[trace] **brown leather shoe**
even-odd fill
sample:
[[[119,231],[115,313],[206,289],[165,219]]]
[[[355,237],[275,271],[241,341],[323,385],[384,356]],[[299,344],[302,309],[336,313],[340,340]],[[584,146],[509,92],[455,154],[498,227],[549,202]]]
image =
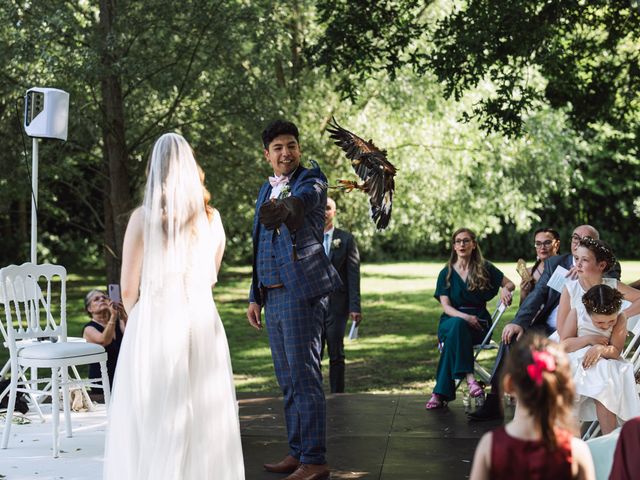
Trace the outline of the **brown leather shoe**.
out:
[[[297,469],[300,464],[299,460],[294,457],[288,454],[283,460],[278,463],[272,464],[263,464],[264,469],[270,472],[277,473],[292,473]]]
[[[283,480],[330,480],[330,471],[327,464],[323,464],[321,465],[300,463],[299,467],[290,475]]]

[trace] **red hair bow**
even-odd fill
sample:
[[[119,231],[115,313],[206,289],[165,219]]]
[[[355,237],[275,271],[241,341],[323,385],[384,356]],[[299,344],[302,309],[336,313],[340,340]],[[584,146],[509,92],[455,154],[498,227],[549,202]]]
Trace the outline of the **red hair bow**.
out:
[[[527,372],[529,376],[538,387],[542,384],[543,377],[542,375],[544,371],[553,372],[556,368],[556,363],[552,354],[546,351],[536,351],[532,351],[533,363],[527,366]]]

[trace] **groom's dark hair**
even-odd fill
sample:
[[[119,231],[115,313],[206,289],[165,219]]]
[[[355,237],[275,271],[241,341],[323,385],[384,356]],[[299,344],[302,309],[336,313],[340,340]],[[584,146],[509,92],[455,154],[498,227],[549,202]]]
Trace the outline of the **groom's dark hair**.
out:
[[[277,137],[281,135],[291,135],[295,137],[296,141],[299,141],[299,132],[297,127],[294,123],[279,119],[269,123],[262,133],[262,139],[265,150],[267,150],[271,142]]]

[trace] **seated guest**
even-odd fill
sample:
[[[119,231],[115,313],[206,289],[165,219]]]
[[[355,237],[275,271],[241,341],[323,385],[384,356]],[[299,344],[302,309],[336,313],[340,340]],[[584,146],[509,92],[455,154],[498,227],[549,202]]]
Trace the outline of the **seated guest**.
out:
[[[532,289],[544,271],[544,262],[549,258],[558,254],[560,246],[560,237],[558,231],[548,228],[539,228],[534,233],[534,246],[536,253],[536,260],[532,267],[528,268],[522,259],[518,261],[518,272],[522,278],[520,286],[520,306]]]
[[[627,333],[625,313],[632,315],[640,313],[640,292],[614,279],[603,279],[603,272],[608,271],[616,262],[612,249],[605,242],[587,237],[581,240],[575,258],[578,273],[578,277],[565,283],[561,297],[558,314],[558,331],[565,350],[569,352],[578,398],[578,416],[580,420],[591,421],[598,419],[603,433],[610,433],[621,423],[640,414],[640,400],[637,394],[632,364],[620,359]],[[622,298],[633,303],[621,314]]]
[[[602,272],[609,272],[618,269],[619,265],[610,246],[601,240],[585,236],[579,243],[575,250],[574,263],[576,267],[576,277],[565,282],[559,304],[557,319],[559,329],[572,308],[580,302],[585,290],[595,285],[606,284],[620,291],[623,295],[625,300],[633,303],[624,310],[626,317],[640,314],[640,304],[636,302],[640,297],[639,291],[619,281],[619,277],[613,277]]]
[[[436,373],[436,385],[430,400],[424,405],[427,410],[440,408],[455,398],[455,380],[466,378],[470,396],[476,399],[485,393],[474,377],[474,364],[473,345],[481,343],[490,327],[491,317],[485,305],[500,291],[500,300],[507,305],[511,304],[512,295],[515,285],[499,270],[491,263],[484,260],[474,232],[462,227],[453,234],[451,255],[447,266],[440,272],[434,296],[441,304],[443,310],[438,329],[438,337],[443,346]]]
[[[569,355],[578,397],[578,419],[586,421],[598,420],[604,435],[611,432],[621,423],[640,414],[640,400],[637,393],[632,364],[620,358],[626,335],[626,317],[620,311],[623,296],[618,290],[602,284],[593,287],[586,292],[582,298],[583,305],[572,308],[560,331],[562,343]]]
[[[637,478],[640,471],[640,417],[629,420],[622,428],[618,440],[614,456],[613,463],[609,480],[633,480]]]
[[[491,383],[491,393],[487,397],[485,404],[475,412],[468,414],[471,421],[481,421],[502,418],[501,404],[498,393],[499,387],[500,372],[504,358],[510,344],[520,339],[526,330],[531,329],[547,336],[556,330],[556,320],[560,298],[560,292],[548,287],[547,283],[558,266],[563,267],[569,271],[568,276],[573,277],[577,274],[577,269],[574,263],[574,256],[578,249],[580,240],[584,237],[599,238],[599,233],[595,228],[589,225],[582,225],[574,229],[571,238],[571,253],[552,257],[546,260],[543,273],[533,289],[521,306],[512,322],[504,327],[502,334],[502,342],[494,366]],[[617,264],[603,276],[620,279],[620,266]]]
[[[102,345],[108,354],[107,366],[109,381],[112,386],[118,356],[127,320],[127,315],[122,303],[111,301],[103,291],[97,290],[92,290],[85,296],[85,310],[92,319],[83,328],[83,338],[88,342]],[[100,365],[96,363],[89,366],[89,378],[101,378]]]
[[[576,430],[573,421],[572,409],[574,392],[568,360],[561,346],[539,335],[532,334],[520,341],[512,348],[507,357],[503,381],[504,391],[517,399],[514,419],[507,424],[485,434],[481,439],[476,449],[470,478],[474,480],[489,479],[495,480],[530,479],[595,479],[594,465],[587,445],[581,440],[573,436]]]

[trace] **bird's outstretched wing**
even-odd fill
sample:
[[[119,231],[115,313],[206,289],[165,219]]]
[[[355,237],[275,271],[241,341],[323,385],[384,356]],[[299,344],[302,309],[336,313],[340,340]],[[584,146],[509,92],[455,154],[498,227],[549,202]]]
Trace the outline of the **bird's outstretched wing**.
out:
[[[345,153],[346,157],[350,160],[356,173],[363,181],[363,190],[369,194],[371,207],[371,216],[379,229],[385,229],[390,219],[393,193],[395,188],[394,177],[397,169],[386,159],[386,151],[378,148],[371,140],[367,141],[340,126],[333,117],[327,130],[334,141]]]

